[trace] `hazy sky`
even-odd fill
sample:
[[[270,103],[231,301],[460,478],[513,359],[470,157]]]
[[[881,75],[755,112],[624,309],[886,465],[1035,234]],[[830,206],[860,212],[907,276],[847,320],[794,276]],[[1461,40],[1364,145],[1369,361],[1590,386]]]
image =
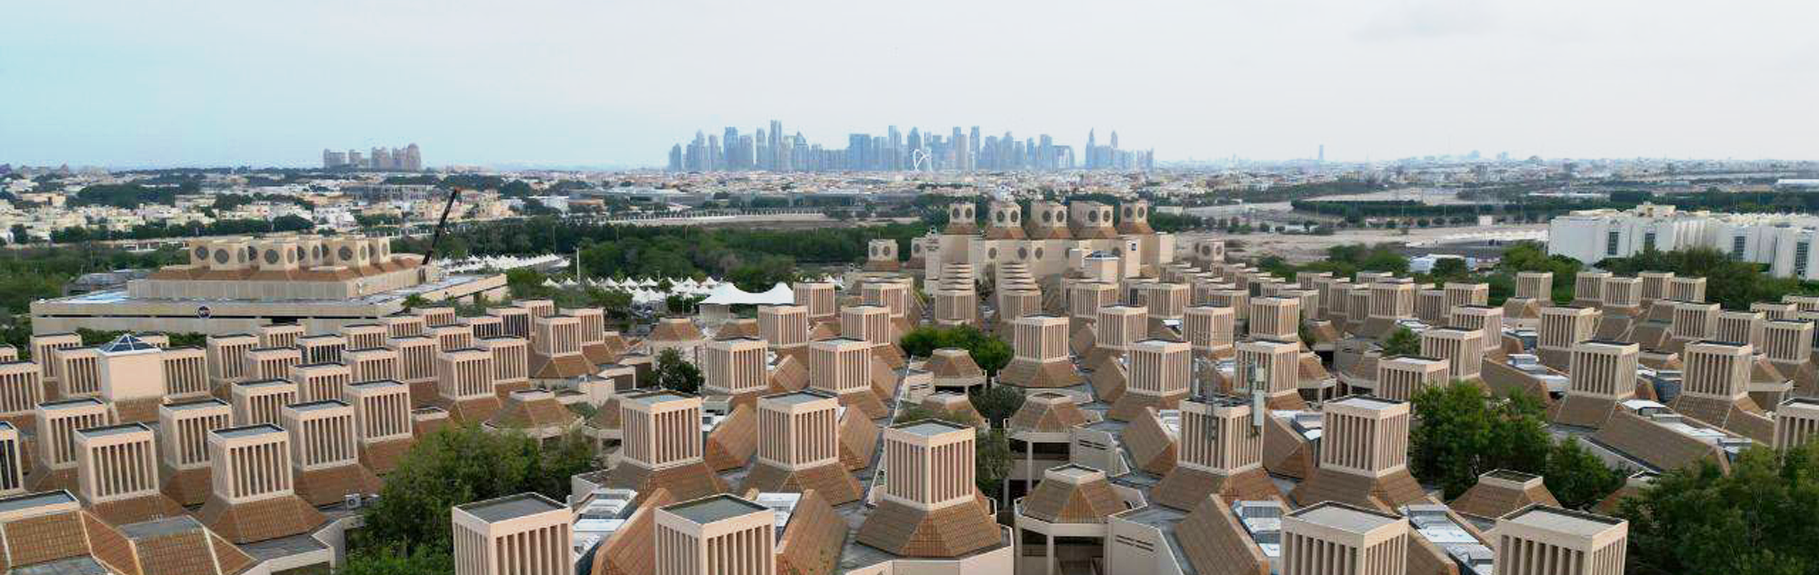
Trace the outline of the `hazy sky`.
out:
[[[1473,151],[1554,157],[1650,157],[1819,158],[1819,3],[1812,0],[1296,0],[1073,1],[939,0],[548,1],[22,1],[6,3],[0,23],[0,163],[130,166],[197,165],[315,165],[322,150],[420,143],[428,164],[661,165],[670,144],[732,125],[747,133],[774,118],[816,143],[843,148],[848,133],[980,125],[986,134],[1051,135],[1080,147],[1088,129],[1118,130],[1125,148],[1155,148],[1160,161],[1239,156],[1263,159],[1310,157],[1322,142],[1331,161]]]

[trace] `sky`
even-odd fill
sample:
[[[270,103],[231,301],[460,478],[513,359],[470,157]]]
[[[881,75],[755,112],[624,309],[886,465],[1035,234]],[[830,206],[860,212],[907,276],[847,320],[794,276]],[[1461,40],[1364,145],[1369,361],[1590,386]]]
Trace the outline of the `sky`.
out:
[[[984,134],[1053,135],[1060,144],[1083,146],[1088,129],[1119,132],[1123,148],[1155,149],[1158,161],[1310,158],[1324,144],[1328,161],[1359,161],[1478,151],[1488,156],[1819,159],[1819,2],[1800,0],[1123,0],[1117,2],[1060,0],[466,1],[264,1],[23,0],[7,3],[0,26],[0,164],[117,166],[317,166],[323,150],[419,144],[428,165],[662,166],[670,145],[732,125],[747,134],[775,119],[814,143],[843,148],[849,133],[980,126]]]

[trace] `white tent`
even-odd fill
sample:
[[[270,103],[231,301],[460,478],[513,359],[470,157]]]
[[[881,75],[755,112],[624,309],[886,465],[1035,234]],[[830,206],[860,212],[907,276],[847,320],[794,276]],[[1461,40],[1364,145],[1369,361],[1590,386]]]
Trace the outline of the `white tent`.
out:
[[[730,282],[725,282],[715,287],[708,296],[701,303],[705,305],[789,305],[794,303],[794,295],[792,290],[785,284],[780,283],[768,291],[761,293],[753,293],[742,290]]]

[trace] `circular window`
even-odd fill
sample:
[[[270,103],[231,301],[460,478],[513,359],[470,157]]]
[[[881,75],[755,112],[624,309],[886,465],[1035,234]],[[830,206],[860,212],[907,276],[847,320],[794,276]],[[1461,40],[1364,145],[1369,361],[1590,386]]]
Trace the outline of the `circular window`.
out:
[[[1110,209],[1105,209],[1107,210],[1103,210],[1102,219],[1109,224],[1112,220],[1112,213]]]
[[[1210,245],[1201,245],[1200,250],[1203,255],[1210,255],[1211,249]]]
[[[1123,252],[1122,248],[1115,247],[1113,253],[1114,256],[1122,256]]]
[[[966,207],[964,217],[968,219],[974,219],[974,209],[971,207]]]
[[[1053,222],[1053,214],[1045,211],[1042,215],[1042,221],[1045,225]]]
[[[962,212],[959,206],[951,209],[951,217],[957,219],[961,217]]]
[[[1125,218],[1132,218],[1134,213],[1133,208],[1127,206],[1123,208],[1123,214]]]
[[[215,261],[219,264],[224,264],[228,263],[231,257],[227,250],[218,250],[215,254]]]
[[[1146,217],[1147,211],[1147,207],[1139,207],[1137,210],[1137,216],[1141,218]]]
[[[996,212],[995,217],[997,223],[1002,224],[1006,222],[1006,214],[1003,212]]]
[[[337,252],[338,257],[342,260],[352,260],[354,256],[354,252],[350,247],[342,246]]]
[[[998,252],[997,248],[992,248],[988,250],[988,259],[993,259],[995,260],[998,256]]]
[[[1028,252],[1027,248],[1020,247],[1018,250],[1018,258],[1021,260],[1028,258]]]
[[[294,251],[294,255],[296,259],[300,260],[305,258],[305,249],[301,246],[297,246]]]
[[[203,247],[198,247],[195,251],[195,257],[199,259],[206,260],[208,257],[208,252],[207,248]]]
[[[912,249],[913,253],[920,254],[923,250],[922,246],[918,244],[914,244],[916,245],[912,245]]]
[[[276,250],[268,250],[264,255],[264,262],[269,265],[277,264],[279,259],[279,252]]]
[[[1042,247],[1036,247],[1034,254],[1037,260],[1043,258],[1044,251]]]
[[[1010,220],[1014,223],[1020,220],[1020,212],[1014,211],[1010,213]]]
[[[1089,211],[1087,214],[1087,220],[1092,223],[1097,223],[1099,220],[1099,213],[1096,211]]]

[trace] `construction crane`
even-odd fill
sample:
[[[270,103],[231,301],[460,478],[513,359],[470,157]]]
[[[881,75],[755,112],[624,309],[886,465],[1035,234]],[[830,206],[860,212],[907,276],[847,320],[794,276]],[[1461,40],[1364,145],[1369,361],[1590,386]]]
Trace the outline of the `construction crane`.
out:
[[[426,251],[422,262],[419,268],[420,281],[428,281],[427,275],[428,266],[431,262],[441,239],[450,213],[462,190],[460,187],[451,187],[448,197],[442,210],[437,224],[433,231],[432,240]]]

